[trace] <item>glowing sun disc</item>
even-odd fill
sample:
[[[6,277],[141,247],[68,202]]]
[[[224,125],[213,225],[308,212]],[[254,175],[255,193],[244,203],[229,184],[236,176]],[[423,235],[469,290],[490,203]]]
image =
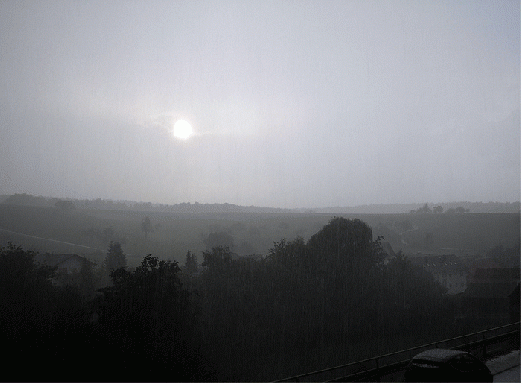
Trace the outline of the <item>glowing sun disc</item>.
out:
[[[176,121],[173,127],[173,133],[174,137],[185,140],[189,138],[192,134],[192,128],[190,124],[187,121],[183,120],[180,120]]]

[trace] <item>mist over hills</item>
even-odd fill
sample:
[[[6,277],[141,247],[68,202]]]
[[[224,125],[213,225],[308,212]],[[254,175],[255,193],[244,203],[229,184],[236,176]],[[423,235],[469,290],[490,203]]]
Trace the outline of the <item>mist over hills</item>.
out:
[[[139,201],[115,200],[96,198],[98,199],[74,199],[38,196],[22,193],[0,196],[0,203],[24,206],[55,207],[59,201],[70,201],[69,208],[105,210],[125,210],[159,212],[186,213],[286,213],[349,214],[353,213],[366,214],[400,214],[416,212],[433,213],[452,213],[459,211],[469,213],[520,213],[520,201],[510,202],[478,202],[462,201],[431,203],[381,204],[371,204],[352,206],[345,206],[313,208],[300,208],[292,209],[272,207],[253,206],[243,206],[226,203],[221,204],[211,203],[186,202],[177,204],[162,204]]]

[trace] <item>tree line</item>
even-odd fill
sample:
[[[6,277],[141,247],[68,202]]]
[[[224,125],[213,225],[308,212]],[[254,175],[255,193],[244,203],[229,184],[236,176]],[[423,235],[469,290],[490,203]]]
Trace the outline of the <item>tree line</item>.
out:
[[[73,284],[57,286],[52,282],[56,270],[34,264],[34,254],[12,245],[0,251],[1,317],[4,329],[2,343],[11,351],[6,376],[15,380],[128,380],[267,381],[344,363],[460,334],[462,329],[453,327],[453,304],[431,274],[413,265],[400,253],[390,260],[380,246],[381,237],[373,240],[372,229],[363,221],[335,217],[306,242],[301,238],[276,241],[264,258],[238,257],[226,246],[216,246],[203,252],[200,267],[195,254],[188,252],[186,266],[182,269],[176,261],[160,260],[149,253],[135,269],[128,269],[121,244],[111,243],[103,266],[109,276],[106,286],[89,295]],[[37,368],[20,371],[14,362],[22,359],[36,364]]]
[[[11,244],[0,250],[0,321],[2,325],[1,342],[5,350],[3,376],[6,381],[129,381],[172,380],[213,380],[197,348],[197,342],[192,336],[196,322],[192,319],[196,314],[187,290],[183,288],[179,278],[179,267],[176,262],[159,260],[151,255],[145,257],[139,267],[132,271],[126,270],[120,247],[113,243],[106,257],[112,283],[92,296],[81,291],[81,283],[55,284],[61,279],[54,268],[40,265],[34,261],[36,254]]]
[[[200,295],[202,312],[205,320],[202,337],[203,343],[213,348],[213,362],[221,367],[222,380],[270,380],[343,363],[388,352],[395,346],[412,337],[418,342],[425,334],[424,329],[433,336],[439,335],[446,323],[444,316],[446,310],[444,290],[429,274],[412,266],[402,254],[386,263],[385,254],[380,245],[380,238],[373,240],[371,227],[357,219],[334,218],[306,242],[301,238],[276,242],[265,258],[259,261],[246,258],[235,259],[227,247],[219,247],[203,252],[203,272],[193,280]]]

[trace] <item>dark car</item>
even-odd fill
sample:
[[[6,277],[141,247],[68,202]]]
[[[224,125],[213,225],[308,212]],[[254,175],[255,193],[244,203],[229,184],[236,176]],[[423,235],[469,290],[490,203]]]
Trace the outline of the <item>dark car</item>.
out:
[[[429,381],[444,382],[493,382],[493,376],[485,364],[472,355],[464,351],[443,349],[431,349],[418,354],[413,357],[406,370],[404,376],[406,382],[425,382]]]

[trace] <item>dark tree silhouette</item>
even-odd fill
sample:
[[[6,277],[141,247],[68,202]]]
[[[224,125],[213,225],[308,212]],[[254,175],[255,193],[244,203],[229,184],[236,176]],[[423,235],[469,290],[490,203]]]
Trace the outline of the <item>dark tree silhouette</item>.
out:
[[[209,380],[197,351],[196,340],[197,317],[196,311],[191,302],[189,292],[183,288],[178,275],[180,269],[177,262],[160,260],[149,254],[142,261],[133,273],[121,268],[112,273],[113,286],[102,289],[104,294],[98,304],[99,310],[98,339],[104,343],[106,356],[116,363],[115,367],[132,366],[132,370],[124,371],[113,370],[109,380],[156,380],[171,379],[175,376],[175,380]]]
[[[35,252],[27,251],[10,243],[7,248],[0,248],[0,315],[2,326],[2,334],[8,337],[10,341],[22,340],[31,330],[45,325],[45,315],[39,315],[49,311],[45,308],[50,304],[51,296],[54,290],[50,278],[55,275],[53,269],[43,266],[39,267],[34,261]]]
[[[186,255],[185,264],[185,271],[190,274],[194,274],[198,271],[198,267],[197,256],[189,251],[188,251]]]
[[[203,251],[203,261],[202,266],[213,272],[221,272],[230,266],[233,254],[228,247],[220,246],[216,246],[210,251]]]
[[[204,241],[205,247],[206,245],[206,250],[211,250],[217,247],[224,247],[222,248],[228,247],[232,251],[234,251],[234,239],[229,233],[225,232],[211,232],[208,236]]]
[[[75,367],[75,360],[82,360],[84,350],[88,355],[88,346],[85,341],[88,337],[88,315],[83,299],[75,286],[55,287],[51,281],[55,275],[53,268],[38,265],[34,260],[35,253],[10,244],[7,248],[0,248],[0,322],[2,326],[0,341],[5,350],[3,364],[3,378],[7,381],[48,381],[73,380]],[[32,369],[18,369],[20,360],[32,360]],[[57,369],[55,364],[58,359],[62,365]]]
[[[308,246],[313,253],[320,257],[330,257],[335,260],[335,267],[341,264],[360,267],[369,267],[375,265],[382,260],[381,258],[382,254],[375,247],[372,236],[372,229],[365,223],[358,219],[351,220],[340,217],[335,217],[317,233],[310,238],[308,242]]]
[[[127,266],[126,257],[123,251],[119,242],[110,242],[106,258],[105,259],[105,264],[109,272],[112,272],[120,268],[124,268]]]

